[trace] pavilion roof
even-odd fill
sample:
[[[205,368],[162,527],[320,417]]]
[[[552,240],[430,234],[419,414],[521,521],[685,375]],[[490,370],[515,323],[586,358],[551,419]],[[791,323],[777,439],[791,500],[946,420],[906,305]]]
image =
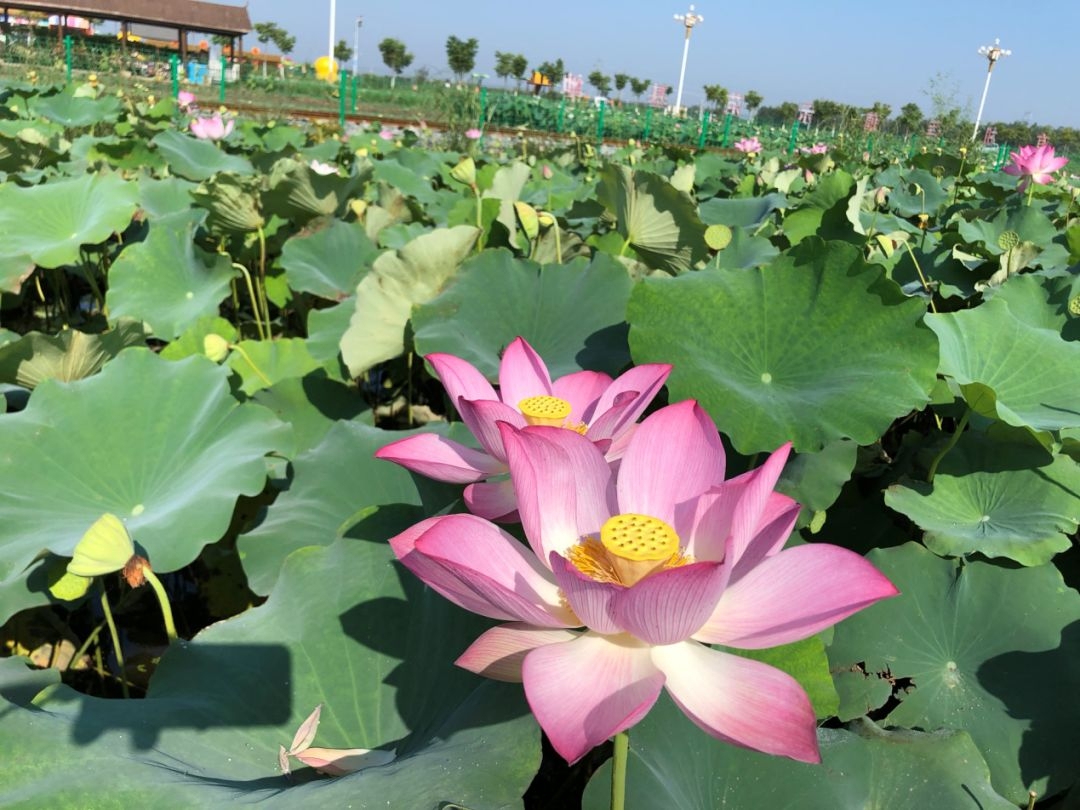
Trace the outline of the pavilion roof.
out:
[[[159,25],[201,32],[236,36],[248,33],[253,29],[247,7],[206,2],[199,0],[114,0],[15,0],[4,4],[10,11],[27,10],[57,14]]]

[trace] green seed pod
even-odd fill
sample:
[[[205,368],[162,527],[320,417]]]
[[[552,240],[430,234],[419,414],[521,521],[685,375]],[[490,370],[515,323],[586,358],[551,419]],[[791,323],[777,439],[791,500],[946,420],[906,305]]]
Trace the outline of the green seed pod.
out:
[[[1020,236],[1014,231],[1005,231],[1000,234],[997,240],[998,247],[1004,250],[1009,250],[1016,247],[1020,244]]]

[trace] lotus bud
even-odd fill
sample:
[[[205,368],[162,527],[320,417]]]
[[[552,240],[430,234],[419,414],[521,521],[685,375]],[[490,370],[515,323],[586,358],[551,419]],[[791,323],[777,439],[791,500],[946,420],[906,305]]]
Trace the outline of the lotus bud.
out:
[[[368,148],[358,148],[355,153],[357,157],[364,158],[368,156]]]
[[[361,220],[366,212],[367,202],[361,199],[353,200],[349,203],[349,207],[359,221]]]
[[[553,176],[553,171],[549,165],[545,164],[541,170],[541,174],[544,180],[551,180]]]
[[[98,77],[96,73],[90,73],[87,78],[88,83],[92,86],[96,86],[98,82]]]
[[[156,103],[156,99],[155,95],[151,94],[147,95],[147,100],[148,104],[153,105]]]
[[[453,178],[471,187],[475,187],[476,181],[476,168],[474,160],[470,157],[464,157],[457,165],[452,168],[450,173]]]
[[[545,228],[550,227],[555,224],[555,218],[551,213],[544,211],[538,213],[538,221],[540,225]]]
[[[230,344],[226,339],[215,333],[210,333],[205,336],[203,340],[203,349],[205,356],[215,363],[222,363],[227,357],[230,350]]]
[[[75,546],[73,558],[67,567],[69,573],[87,577],[93,577],[123,570],[135,554],[133,542],[127,529],[119,518],[114,514],[106,513],[95,522]]]

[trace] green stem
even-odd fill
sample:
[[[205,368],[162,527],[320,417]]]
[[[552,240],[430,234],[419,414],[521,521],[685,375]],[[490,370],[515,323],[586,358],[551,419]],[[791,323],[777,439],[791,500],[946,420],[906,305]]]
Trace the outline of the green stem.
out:
[[[142,570],[147,582],[154,591],[159,603],[162,613],[164,625],[169,643],[174,642],[178,638],[169,601],[163,586],[148,565],[142,564]]]
[[[272,336],[271,322],[268,299],[266,293],[266,242],[265,233],[261,225],[257,230],[260,251],[259,256],[260,298],[263,308],[263,316],[268,338]]]
[[[70,660],[67,669],[70,670],[73,665],[77,663],[89,648],[92,643],[97,639],[100,634],[101,630],[105,628],[106,624],[104,621],[100,623],[91,631]]]
[[[624,810],[625,804],[626,775],[629,744],[629,736],[627,731],[616,733],[614,740],[610,806],[611,810]]]
[[[120,671],[120,680],[123,697],[126,699],[130,698],[125,672],[125,662],[118,634],[104,584],[100,579],[98,582],[101,594],[100,599],[106,623],[108,627]]]
[[[272,387],[273,383],[261,370],[253,361],[250,356],[243,347],[238,344],[230,344],[230,348],[235,349],[251,367],[258,377],[265,383],[267,387]]]
[[[556,262],[562,265],[561,234],[560,227],[558,222],[553,215],[555,232],[556,256]]]
[[[1031,206],[1035,187],[1035,183],[1029,179],[1028,191],[1026,204],[1029,208]]]
[[[245,266],[234,261],[233,267],[241,272],[245,280],[249,296],[251,300],[256,327],[259,338],[265,340],[266,336],[262,323],[259,303],[257,298],[250,274]]]
[[[937,312],[933,297],[933,292],[923,271],[909,243],[905,240],[903,243],[908,252],[917,272],[923,287],[930,297],[929,301],[931,311],[936,314]]]
[[[952,195],[950,204],[955,204],[959,185],[965,165],[967,152],[965,148],[963,151],[960,167],[953,184]]]
[[[970,410],[965,410],[952,435],[946,445],[933,460],[928,470],[927,477],[927,483],[933,483],[934,478],[938,467],[943,458],[947,455],[958,442],[966,427],[970,416]]]

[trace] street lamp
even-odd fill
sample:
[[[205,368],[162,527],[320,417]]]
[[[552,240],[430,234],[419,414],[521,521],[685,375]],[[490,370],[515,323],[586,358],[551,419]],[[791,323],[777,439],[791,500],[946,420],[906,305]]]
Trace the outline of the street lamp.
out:
[[[329,36],[329,42],[327,54],[328,59],[331,65],[335,65],[335,35],[336,13],[336,0],[330,0]]]
[[[358,48],[360,27],[362,27],[363,17],[360,16],[356,18],[356,27],[354,37],[354,47],[353,51],[354,61],[353,74],[354,76],[358,75]]]
[[[988,69],[981,99],[971,140],[974,142],[977,137],[993,69],[998,60],[1003,56],[1008,56],[1012,54],[1011,50],[1005,50],[1000,47],[1000,39],[996,38],[993,46],[981,46],[977,52],[988,59]]]
[[[684,25],[685,32],[684,47],[675,107],[675,114],[679,116],[681,109],[681,104],[687,60],[691,34],[694,26],[704,21],[704,17],[694,13],[695,6],[691,4],[687,15],[675,14],[674,19]]]

